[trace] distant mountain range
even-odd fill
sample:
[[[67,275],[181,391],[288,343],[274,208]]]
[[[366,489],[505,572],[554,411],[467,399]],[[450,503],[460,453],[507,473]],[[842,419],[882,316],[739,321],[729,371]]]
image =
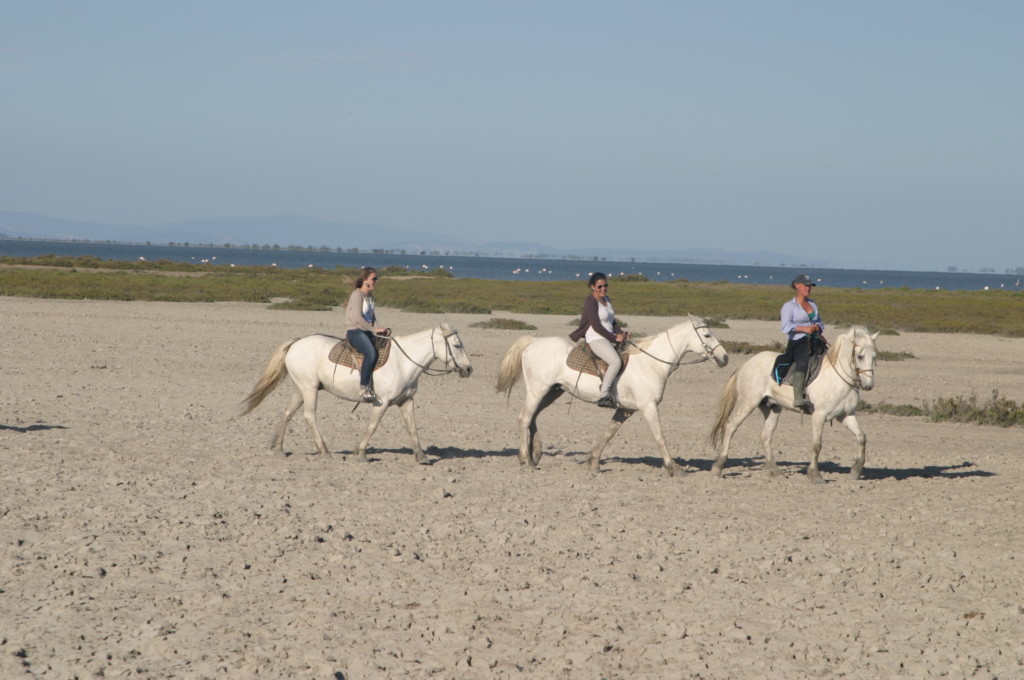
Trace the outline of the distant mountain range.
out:
[[[0,238],[25,238],[51,240],[107,241],[156,244],[263,245],[344,248],[442,252],[503,256],[603,257],[614,260],[635,259],[717,264],[756,265],[790,265],[792,257],[768,251],[733,252],[715,249],[687,249],[683,250],[586,248],[560,249],[537,243],[505,242],[471,242],[446,235],[357,223],[324,221],[300,215],[283,215],[261,218],[230,218],[194,220],[168,223],[155,227],[117,225],[52,218],[38,214],[0,211]],[[803,265],[829,266],[828,262],[817,261],[799,263]]]

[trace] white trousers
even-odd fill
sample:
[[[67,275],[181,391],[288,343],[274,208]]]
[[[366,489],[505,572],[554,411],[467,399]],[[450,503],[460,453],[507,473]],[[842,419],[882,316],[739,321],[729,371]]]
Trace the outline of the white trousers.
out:
[[[588,346],[597,356],[608,364],[608,367],[603,378],[600,390],[600,397],[604,397],[609,395],[613,383],[621,370],[622,362],[613,344],[603,337],[599,337],[592,340],[588,341]]]

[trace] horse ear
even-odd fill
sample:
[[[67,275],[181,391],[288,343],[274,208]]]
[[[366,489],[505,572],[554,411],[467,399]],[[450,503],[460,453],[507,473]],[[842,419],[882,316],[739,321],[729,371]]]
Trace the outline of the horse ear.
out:
[[[878,337],[880,335],[880,331],[878,331],[876,332],[870,336],[872,341],[874,342]]]
[[[446,337],[451,334],[451,328],[447,321],[445,321],[440,324],[440,328],[442,332]]]

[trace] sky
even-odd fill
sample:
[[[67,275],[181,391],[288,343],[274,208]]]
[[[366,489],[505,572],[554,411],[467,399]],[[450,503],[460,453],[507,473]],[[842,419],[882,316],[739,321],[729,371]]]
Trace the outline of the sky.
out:
[[[564,249],[583,242],[603,248],[765,250],[862,269],[1024,268],[1024,39],[1024,2],[1007,1],[607,1],[603,0],[350,2],[0,0],[0,209],[67,219],[149,227],[182,220],[291,214],[445,234],[475,242],[534,242]]]

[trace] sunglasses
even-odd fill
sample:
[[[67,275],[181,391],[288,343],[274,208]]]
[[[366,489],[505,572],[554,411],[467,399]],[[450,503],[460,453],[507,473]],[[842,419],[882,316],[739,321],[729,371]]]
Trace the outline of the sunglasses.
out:
[[[376,276],[372,277],[368,280],[375,282],[378,280],[378,277]]]
[[[596,285],[595,288],[598,289],[607,289],[608,287],[607,283],[602,285]]]

